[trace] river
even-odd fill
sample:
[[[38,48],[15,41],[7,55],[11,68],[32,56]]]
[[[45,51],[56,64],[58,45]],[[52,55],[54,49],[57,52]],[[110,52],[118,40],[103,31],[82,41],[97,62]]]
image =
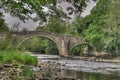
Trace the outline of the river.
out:
[[[69,59],[63,58],[57,55],[52,55],[36,54],[31,54],[37,56],[40,61],[44,62],[48,62],[48,61],[50,62],[57,63],[61,64],[61,72],[60,76],[63,77],[71,77],[76,79],[77,80],[120,80],[120,63],[111,63],[99,62],[85,61],[81,60]]]

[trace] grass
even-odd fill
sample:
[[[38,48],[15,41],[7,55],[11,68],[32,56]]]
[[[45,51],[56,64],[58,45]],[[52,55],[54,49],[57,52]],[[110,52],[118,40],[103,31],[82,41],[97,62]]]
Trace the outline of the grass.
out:
[[[29,66],[25,66],[23,70],[23,72],[22,76],[23,76],[27,79],[31,78],[34,74],[33,75],[33,71]]]
[[[37,61],[38,63],[37,58],[38,57],[32,56],[30,56],[30,54],[23,53],[18,51],[0,51],[0,63],[18,63],[28,65],[37,65]]]

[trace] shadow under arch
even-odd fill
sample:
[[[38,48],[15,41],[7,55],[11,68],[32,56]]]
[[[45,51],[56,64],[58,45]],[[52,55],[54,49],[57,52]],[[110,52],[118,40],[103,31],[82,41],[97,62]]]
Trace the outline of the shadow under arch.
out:
[[[80,56],[86,55],[84,56],[88,55],[87,56],[91,55],[92,47],[87,43],[78,43],[76,44],[71,47],[69,53],[70,51],[70,55],[74,55],[78,56],[82,55]],[[84,51],[83,52],[83,50],[84,50]],[[86,50],[86,51],[85,52],[85,50]]]
[[[18,50],[20,46],[26,41],[35,37],[36,37],[44,38],[49,40],[54,44],[58,51],[58,54],[60,54],[60,47],[56,40],[50,37],[42,36],[37,35],[37,37],[36,35],[34,36],[27,37],[21,40],[22,41],[18,43],[17,48]]]

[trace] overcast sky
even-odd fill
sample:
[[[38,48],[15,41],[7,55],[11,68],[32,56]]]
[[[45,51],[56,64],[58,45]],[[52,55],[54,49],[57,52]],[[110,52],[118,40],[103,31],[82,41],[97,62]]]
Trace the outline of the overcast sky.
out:
[[[23,21],[16,17],[13,17],[7,13],[4,13],[5,24],[6,22],[9,28],[10,28],[15,24],[16,24],[20,23],[19,27],[20,25],[20,29],[21,31],[24,27],[25,28],[31,31],[36,29],[37,27],[38,25],[39,27],[39,21],[35,22],[34,21],[30,19],[24,23]],[[84,12],[80,15],[84,17],[85,16],[89,14],[90,14],[90,10],[97,4],[91,0],[89,4],[88,2],[88,5],[84,11]],[[64,3],[59,4],[63,6],[61,6],[63,9],[63,11],[66,11],[66,8],[69,6],[73,6],[72,5],[67,3],[68,2],[64,2]],[[74,18],[74,14],[70,16],[72,17],[73,18]],[[32,17],[36,16],[34,14],[33,13]],[[67,13],[68,12],[66,12],[66,13]]]
[[[88,4],[84,11],[84,12],[80,15],[84,17],[89,14],[90,14],[90,12],[95,5],[96,7],[96,2],[95,2],[91,0],[90,0],[90,4],[89,2]]]

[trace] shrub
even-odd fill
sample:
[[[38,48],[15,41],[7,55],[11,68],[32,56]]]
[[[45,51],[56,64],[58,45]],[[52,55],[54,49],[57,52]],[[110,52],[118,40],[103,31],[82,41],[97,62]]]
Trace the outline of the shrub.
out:
[[[21,53],[18,51],[0,51],[0,63],[14,63],[14,62],[22,64],[31,65],[37,65],[37,61],[38,63],[37,58],[38,57],[33,56],[29,56],[31,55],[25,53]]]

